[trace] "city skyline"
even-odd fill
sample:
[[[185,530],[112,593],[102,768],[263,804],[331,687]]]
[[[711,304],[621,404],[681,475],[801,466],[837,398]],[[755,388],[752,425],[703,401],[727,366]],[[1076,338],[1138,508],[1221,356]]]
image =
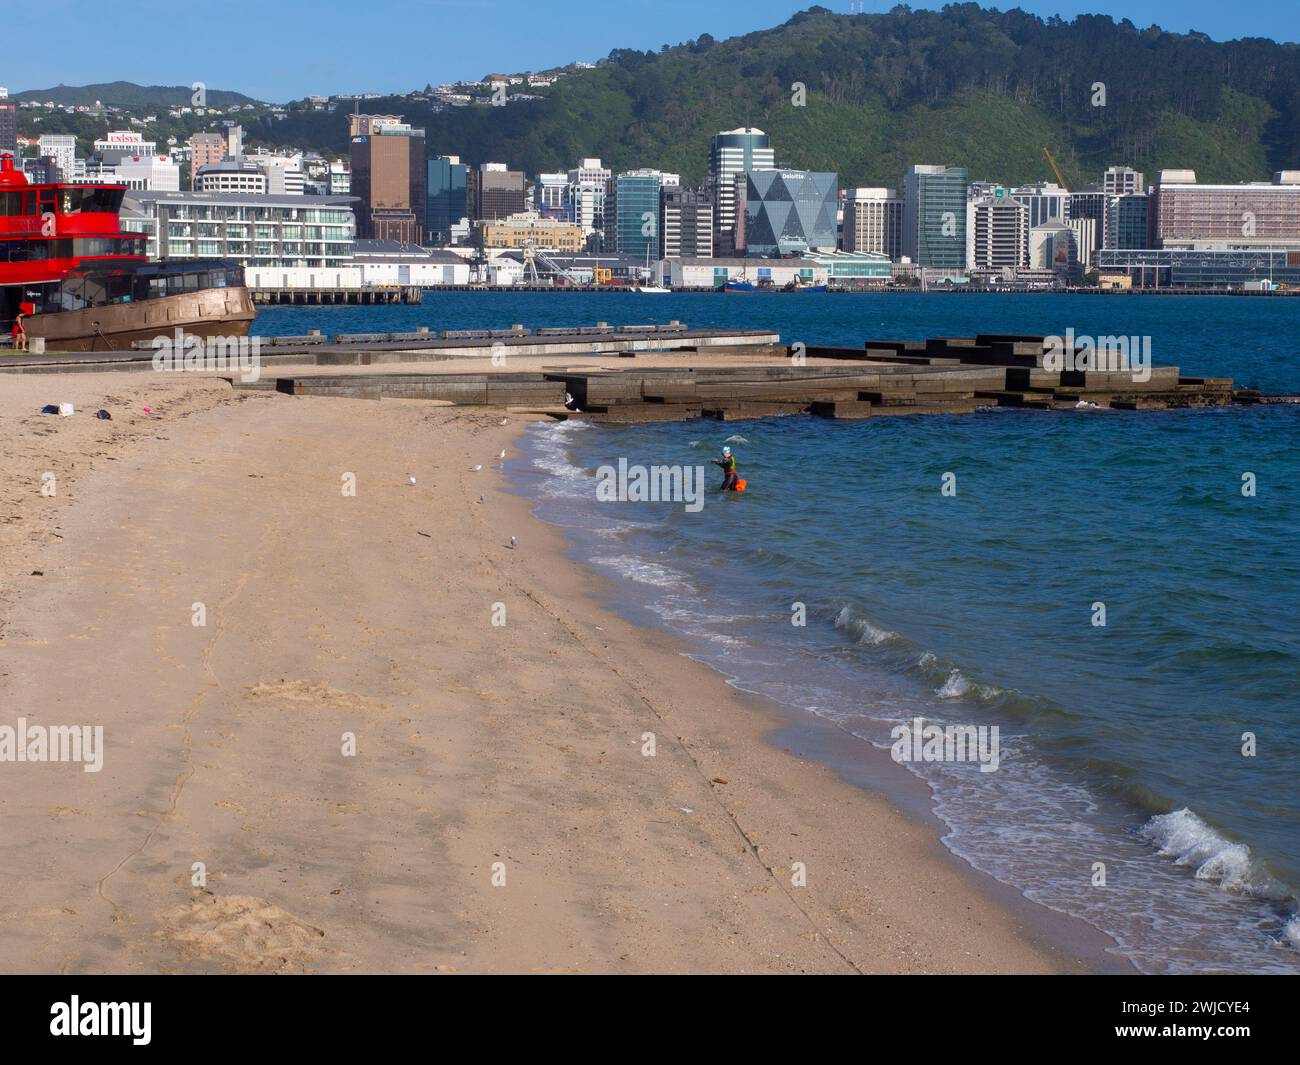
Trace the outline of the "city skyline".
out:
[[[404,0],[376,0],[368,6],[369,21],[387,47],[358,50],[356,37],[338,28],[352,10],[330,0],[307,7],[284,5],[271,8],[245,0],[230,0],[221,8],[227,24],[246,23],[257,30],[238,48],[221,50],[209,60],[202,51],[160,55],[124,69],[120,54],[103,48],[102,27],[77,17],[70,0],[52,0],[51,10],[70,12],[60,31],[60,70],[52,71],[47,53],[15,51],[6,56],[0,80],[12,93],[121,80],[154,85],[204,84],[270,102],[281,102],[313,94],[402,93],[433,82],[479,79],[491,70],[512,72],[548,69],[579,61],[594,62],[615,49],[655,50],[709,34],[719,40],[769,28],[814,5],[783,0],[755,0],[741,8],[721,2],[665,2],[609,8],[597,20],[557,20],[542,7],[517,0],[443,0],[414,6]],[[1300,9],[1256,2],[1226,6],[1203,0],[1190,0],[1173,11],[1153,0],[1076,2],[1026,0],[1014,6],[1044,18],[1098,14],[1179,33],[1201,32],[1218,41],[1261,36],[1282,43],[1300,41]],[[211,12],[205,8],[182,9],[156,0],[122,0],[116,7],[124,19],[164,18],[171,34],[190,35],[210,32]],[[895,6],[891,0],[854,0],[853,11],[882,14]],[[299,61],[290,69],[280,62],[283,39],[293,38]],[[483,32],[483,13],[497,11],[490,36]],[[438,48],[438,40],[469,41],[470,47]],[[849,14],[849,2],[820,5],[838,13]],[[920,3],[913,9],[938,10],[942,3]]]

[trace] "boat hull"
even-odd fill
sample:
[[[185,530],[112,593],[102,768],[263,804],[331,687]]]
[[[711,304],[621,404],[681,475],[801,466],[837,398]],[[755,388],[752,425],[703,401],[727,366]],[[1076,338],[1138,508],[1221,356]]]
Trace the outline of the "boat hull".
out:
[[[159,336],[172,337],[178,328],[188,335],[242,337],[248,333],[257,312],[247,291],[243,286],[207,289],[146,300],[30,316],[24,320],[29,339],[43,336],[48,352],[71,352],[129,350],[135,341],[150,341]]]

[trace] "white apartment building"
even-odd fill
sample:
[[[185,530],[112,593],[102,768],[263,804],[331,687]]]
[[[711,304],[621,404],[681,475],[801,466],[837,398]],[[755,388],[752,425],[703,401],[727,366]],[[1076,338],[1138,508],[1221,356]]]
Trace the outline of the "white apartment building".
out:
[[[577,167],[568,172],[568,202],[572,209],[572,220],[582,228],[584,235],[589,236],[604,226],[604,211],[606,190],[613,171],[603,166],[599,158],[582,158]]]
[[[1118,196],[1144,192],[1144,174],[1129,167],[1123,166],[1111,166],[1104,173],[1102,191],[1108,196]]]
[[[854,188],[846,192],[842,229],[844,250],[848,252],[865,252],[884,255],[896,262],[901,257],[903,202],[898,196],[896,190],[887,188]]]
[[[1029,208],[1024,203],[1005,195],[985,195],[972,201],[968,209],[968,266],[975,270],[1001,270],[1020,271],[1028,265],[1029,245]]]
[[[61,172],[64,180],[73,180],[77,177],[76,136],[69,134],[42,134],[38,140],[38,157],[52,157]]]

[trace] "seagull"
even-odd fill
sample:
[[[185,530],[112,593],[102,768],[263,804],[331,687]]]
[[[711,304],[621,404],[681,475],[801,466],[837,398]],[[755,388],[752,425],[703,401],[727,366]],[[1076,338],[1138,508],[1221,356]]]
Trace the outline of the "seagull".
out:
[[[482,467],[481,463],[472,467],[471,470],[473,472],[481,471]]]
[[[415,476],[408,476],[408,483],[412,485],[417,484]]]
[[[512,535],[510,539],[510,546],[513,550],[517,545],[517,541],[516,537]]]
[[[484,498],[481,494],[478,499],[478,501],[481,505],[484,501]]]
[[[498,455],[498,459],[503,460],[506,456],[506,450],[502,449]]]
[[[503,417],[498,424],[501,426],[506,426],[509,422],[508,418]]]

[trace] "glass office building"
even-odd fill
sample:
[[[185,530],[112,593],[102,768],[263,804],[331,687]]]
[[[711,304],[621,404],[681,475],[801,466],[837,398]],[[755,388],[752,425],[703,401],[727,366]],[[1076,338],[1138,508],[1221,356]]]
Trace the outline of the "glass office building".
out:
[[[803,254],[811,250],[833,251],[837,244],[838,178],[837,173],[773,169],[757,169],[747,172],[744,241],[746,256],[769,258]]]
[[[660,188],[665,176],[656,170],[638,170],[619,174],[611,179],[605,205],[605,248],[642,262],[657,259],[659,255]]]
[[[1112,198],[1107,206],[1106,247],[1113,249],[1141,249],[1150,247],[1152,243],[1150,235],[1150,197],[1144,193],[1131,193]]]
[[[429,159],[427,165],[426,211],[426,229],[427,243],[434,246],[443,246],[450,243],[452,227],[468,215],[467,194],[467,165],[460,163],[458,156],[442,156]]]
[[[903,255],[919,266],[963,272],[966,267],[966,227],[969,174],[965,168],[928,165],[913,165],[908,167],[905,177]]]

